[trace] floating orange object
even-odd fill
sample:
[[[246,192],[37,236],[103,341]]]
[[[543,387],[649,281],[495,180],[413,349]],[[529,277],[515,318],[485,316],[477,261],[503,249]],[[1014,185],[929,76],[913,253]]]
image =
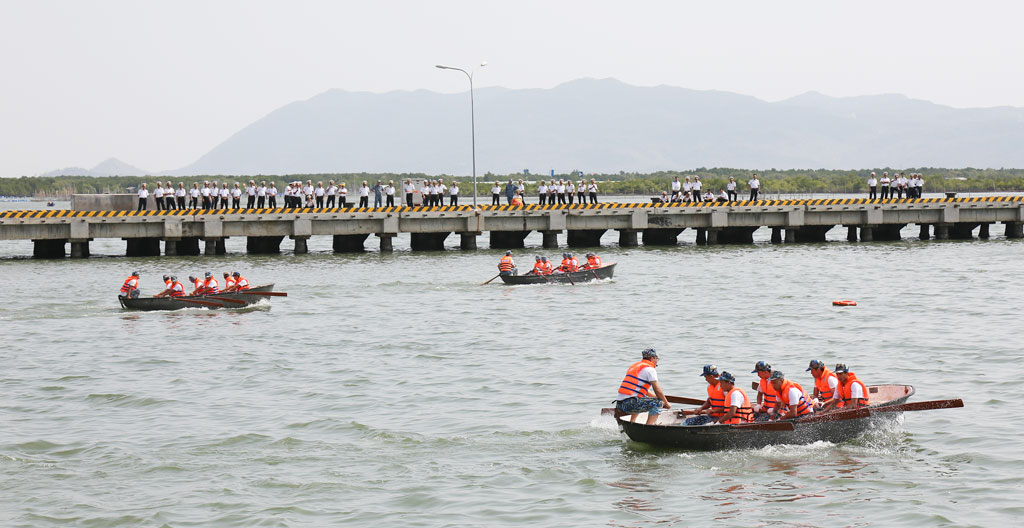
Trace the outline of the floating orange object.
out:
[[[831,303],[835,306],[857,306],[857,305],[856,301],[848,300],[835,300]]]

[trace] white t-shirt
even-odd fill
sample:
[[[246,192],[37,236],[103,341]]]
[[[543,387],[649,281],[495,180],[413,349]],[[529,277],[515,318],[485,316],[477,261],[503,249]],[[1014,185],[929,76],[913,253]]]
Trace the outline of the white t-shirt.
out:
[[[496,186],[495,186],[491,188],[491,193],[497,195],[495,194],[500,194],[501,190],[500,187]]]
[[[231,196],[234,198],[240,198],[241,194],[241,189],[239,188],[235,188],[231,190]]]
[[[866,397],[864,394],[860,383],[851,383],[850,391],[850,395],[851,399],[862,398]]]
[[[404,191],[407,193],[412,193],[415,191],[415,187],[411,183],[404,185]]]
[[[343,186],[339,186],[338,190],[338,194],[342,197],[348,196],[347,195],[347,187]]]
[[[443,184],[441,184],[436,187],[436,190],[437,194],[442,194],[442,195],[447,191],[447,187]]]
[[[154,199],[155,198],[162,198],[164,195],[164,189],[161,187],[156,187],[153,192]]]
[[[574,193],[576,188],[575,185],[570,183],[567,189],[568,193]]]
[[[186,192],[184,188],[182,187],[178,188],[175,192],[175,196],[180,197],[184,197]]]
[[[395,190],[394,186],[390,185],[389,185],[385,187],[385,194],[389,196],[393,196],[395,194]]]
[[[702,182],[699,180],[695,180],[693,184],[693,190],[698,191],[702,190]]]
[[[249,186],[246,188],[246,192],[248,196],[255,196],[257,191],[256,187],[254,186]]]
[[[751,179],[748,183],[749,187],[753,189],[758,189],[760,185],[760,181],[757,179]]]
[[[658,381],[656,372],[655,368],[651,367],[646,367],[641,369],[637,377],[641,380],[646,382],[651,383]],[[622,401],[632,396],[621,393],[617,393],[617,400]]]
[[[202,196],[206,197],[210,197],[211,192],[210,188],[207,186],[205,186],[201,188],[201,192]]]
[[[798,405],[803,395],[802,391],[795,387],[790,387],[788,394],[789,405]]]
[[[598,190],[596,183],[591,183],[588,187],[588,191],[591,193],[596,193]]]
[[[267,191],[267,187],[262,185],[257,188],[257,196],[261,197],[265,196]]]
[[[190,197],[195,198],[199,197],[200,192],[198,188],[193,188],[189,190]]]
[[[231,194],[228,188],[223,188],[220,190],[220,194],[221,198],[227,199],[230,195]]]
[[[730,191],[734,191],[736,188],[736,182],[731,180],[727,183],[726,188],[726,189]]]
[[[687,181],[683,183],[682,188],[684,192],[690,192],[693,187],[691,182]]]
[[[459,189],[457,185],[453,185],[449,190],[449,194],[452,196],[457,196],[459,191]]]
[[[681,188],[681,183],[677,180],[676,180],[672,182],[671,190],[675,192],[679,191]]]
[[[149,190],[142,188],[144,189],[139,189],[138,194],[139,199],[144,199],[148,198],[149,194]]]
[[[880,182],[881,186],[885,187],[889,186],[889,185],[891,181],[888,177],[884,176],[880,179]],[[870,185],[870,180],[869,182],[869,187]]]
[[[323,187],[317,187],[314,192],[316,197],[323,197],[326,191]]]
[[[556,189],[559,194],[564,194],[566,191],[566,186],[563,184],[559,184]]]
[[[359,188],[359,195],[362,197],[368,197],[370,191],[369,187],[363,186]]]
[[[266,191],[269,196],[276,196],[277,194],[277,190],[276,186],[273,186],[266,188]]]
[[[331,185],[326,189],[326,194],[329,196],[335,196],[337,192],[337,187],[333,185]]]
[[[727,408],[733,406],[737,407],[738,409],[743,407],[744,403],[744,395],[741,390],[731,392]]]
[[[542,184],[538,188],[538,194],[546,194],[548,190],[548,188],[547,186]]]

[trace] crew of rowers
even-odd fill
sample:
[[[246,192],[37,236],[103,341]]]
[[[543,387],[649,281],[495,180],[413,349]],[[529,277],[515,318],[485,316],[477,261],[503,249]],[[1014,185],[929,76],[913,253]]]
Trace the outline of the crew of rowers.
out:
[[[586,262],[581,266],[578,259],[571,253],[563,253],[561,264],[557,267],[545,256],[536,255],[534,267],[525,275],[548,275],[566,273],[596,269],[602,266],[601,258],[593,253],[586,253]],[[512,257],[512,251],[508,251],[499,261],[498,268],[500,275],[518,275],[518,269]]]
[[[191,275],[188,279],[194,289],[187,294],[185,285],[178,280],[176,276],[164,274],[163,279],[165,287],[162,291],[153,297],[177,297],[211,295],[221,293],[239,292],[250,289],[249,282],[237,271],[231,273],[223,272],[224,287],[220,288],[217,280],[212,272],[207,271],[203,280]],[[139,279],[140,275],[138,271],[134,271],[130,277],[124,281],[118,296],[133,298],[139,297]]]
[[[719,372],[715,365],[704,365],[701,375],[707,383],[707,398],[698,409],[681,411],[680,416],[687,416],[682,425],[733,424],[802,418],[813,413],[841,409],[856,409],[870,404],[867,387],[845,364],[839,363],[830,371],[821,360],[812,360],[807,369],[813,376],[814,389],[810,395],[798,382],[786,378],[782,371],[775,370],[765,361],[757,362],[753,372],[758,375],[756,403],[751,403],[744,390],[736,386],[735,376],[727,371]],[[648,412],[648,424],[654,423],[662,410],[671,407],[658,382],[655,370],[658,360],[657,353],[652,349],[645,349],[641,360],[631,366],[619,388],[616,409],[618,415],[631,415],[631,422],[641,412]],[[656,397],[647,397],[650,388]]]

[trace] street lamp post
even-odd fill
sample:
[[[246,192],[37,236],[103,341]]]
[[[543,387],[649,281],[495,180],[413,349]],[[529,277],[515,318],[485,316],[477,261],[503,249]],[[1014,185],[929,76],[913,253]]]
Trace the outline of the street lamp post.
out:
[[[474,186],[473,193],[473,207],[477,208],[477,182],[475,158],[475,109],[473,83],[473,73],[460,68],[452,67],[438,64],[435,68],[460,71],[466,75],[469,81],[471,98],[471,133],[472,155],[472,173]],[[486,66],[487,62],[485,61],[480,63],[480,67]]]

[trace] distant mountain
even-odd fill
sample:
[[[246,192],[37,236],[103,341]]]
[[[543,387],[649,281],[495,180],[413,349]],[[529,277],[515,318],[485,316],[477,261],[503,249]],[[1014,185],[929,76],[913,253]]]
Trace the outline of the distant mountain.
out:
[[[133,166],[114,158],[110,158],[100,163],[91,169],[86,169],[79,167],[69,167],[52,171],[39,175],[44,177],[67,176],[90,176],[94,177],[113,176],[143,176],[151,173]]]

